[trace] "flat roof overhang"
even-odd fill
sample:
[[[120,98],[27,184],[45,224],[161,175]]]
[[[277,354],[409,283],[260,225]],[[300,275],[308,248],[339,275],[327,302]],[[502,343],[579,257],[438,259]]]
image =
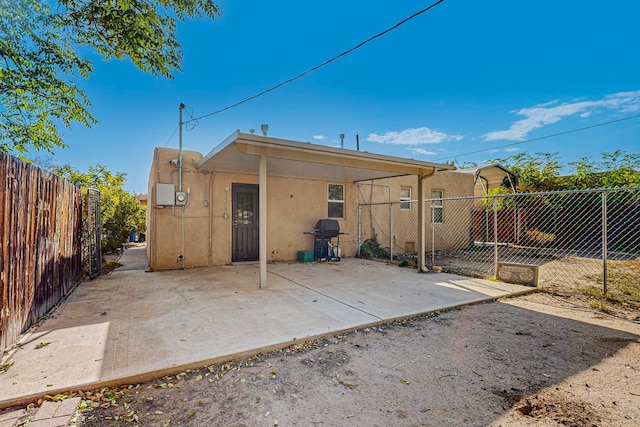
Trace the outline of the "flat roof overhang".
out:
[[[197,163],[196,169],[223,172],[259,174],[259,239],[260,289],[267,285],[267,176],[275,176],[356,182],[410,175],[415,175],[424,178],[438,171],[453,170],[453,166],[356,151],[244,133],[236,131]],[[425,253],[425,216],[423,179],[418,179],[418,229],[420,253]],[[418,257],[418,271],[425,271],[425,257]]]
[[[236,131],[204,157],[197,165],[197,169],[213,170],[223,172],[248,173],[259,173],[261,155],[267,156],[267,175],[276,176],[359,182],[406,175],[429,175],[436,171],[450,170],[454,168],[449,165],[419,161],[346,149],[330,147],[309,143],[286,140]]]

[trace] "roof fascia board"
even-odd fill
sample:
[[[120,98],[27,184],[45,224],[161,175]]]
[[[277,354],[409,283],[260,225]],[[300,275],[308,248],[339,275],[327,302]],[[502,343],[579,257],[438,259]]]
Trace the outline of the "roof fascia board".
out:
[[[288,160],[330,165],[352,168],[371,170],[382,170],[393,173],[395,175],[412,175],[429,174],[439,168],[433,166],[429,167],[421,166],[371,157],[362,158],[351,155],[347,153],[315,152],[312,150],[306,150],[296,147],[286,148],[286,149],[258,144],[248,144],[237,141],[236,145],[243,154],[259,156],[261,153],[271,157]]]
[[[346,149],[323,146],[306,142],[293,141],[238,132],[238,142],[243,142],[249,145],[260,145],[270,147],[278,147],[302,151],[306,153],[310,152],[314,152],[343,157],[369,159],[380,162],[386,162],[409,165],[420,168],[444,170],[453,170],[454,166],[443,164],[419,161],[411,159],[407,159]]]

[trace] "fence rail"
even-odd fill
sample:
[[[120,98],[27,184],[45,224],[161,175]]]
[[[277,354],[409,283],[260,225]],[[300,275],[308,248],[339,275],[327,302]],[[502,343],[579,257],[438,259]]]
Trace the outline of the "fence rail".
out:
[[[473,277],[497,277],[499,268],[506,263],[533,266],[538,273],[538,282],[551,286],[555,283],[569,283],[574,287],[596,287],[607,293],[610,287],[632,285],[640,287],[640,188],[538,193],[526,193],[485,197],[463,197],[426,200],[425,238],[427,243],[426,266]],[[395,260],[407,263],[418,256],[417,202],[361,204],[359,208],[359,226],[362,231],[359,242],[362,255]]]
[[[60,300],[82,276],[82,194],[80,190],[65,180],[35,166],[26,163],[5,153],[0,152],[0,274],[0,352],[11,345],[28,326],[35,322]]]

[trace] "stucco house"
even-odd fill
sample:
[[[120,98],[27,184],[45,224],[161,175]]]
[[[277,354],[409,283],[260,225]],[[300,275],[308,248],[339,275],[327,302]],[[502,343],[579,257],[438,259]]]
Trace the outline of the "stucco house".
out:
[[[415,252],[424,252],[426,238],[424,198],[466,196],[474,194],[474,177],[470,174],[451,173],[453,166],[287,140],[237,131],[207,154],[177,149],[156,148],[149,177],[147,223],[147,252],[150,268],[155,270],[227,264],[242,261],[260,261],[260,286],[266,285],[267,262],[296,260],[299,252],[313,250],[313,236],[308,234],[319,219],[329,218],[337,220],[341,231],[340,250],[342,258],[357,256],[358,242],[371,237],[372,227],[364,227],[358,216],[360,203],[415,200],[416,209],[405,209],[415,229],[413,243]],[[424,261],[419,262],[418,268],[424,271]]]

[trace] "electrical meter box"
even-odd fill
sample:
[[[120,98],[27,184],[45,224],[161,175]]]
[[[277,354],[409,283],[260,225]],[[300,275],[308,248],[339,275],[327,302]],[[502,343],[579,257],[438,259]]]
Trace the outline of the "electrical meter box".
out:
[[[175,195],[175,205],[178,206],[185,206],[187,202],[187,194],[184,192],[176,192]]]
[[[176,196],[175,188],[175,184],[170,184],[156,183],[156,206],[174,206],[176,201],[175,194]]]

